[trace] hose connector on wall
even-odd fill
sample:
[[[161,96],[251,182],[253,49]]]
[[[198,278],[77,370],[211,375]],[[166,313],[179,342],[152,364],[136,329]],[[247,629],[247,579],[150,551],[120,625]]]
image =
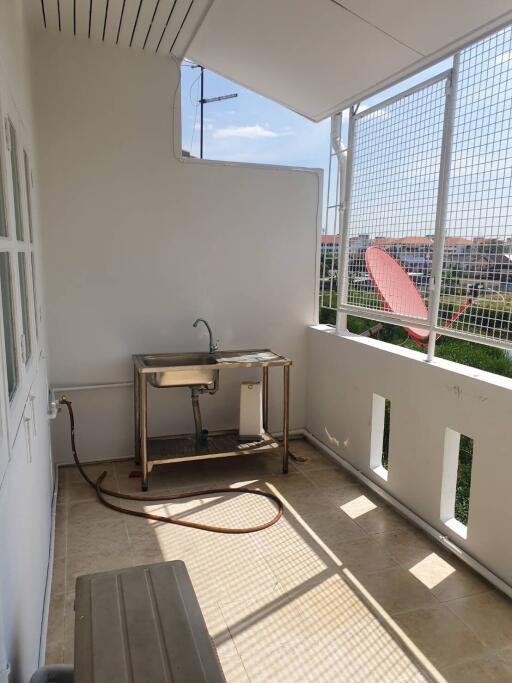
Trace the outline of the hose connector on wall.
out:
[[[48,389],[48,408],[47,412],[48,418],[52,420],[56,418],[61,408],[60,409],[61,404],[60,400],[56,398],[54,389]]]

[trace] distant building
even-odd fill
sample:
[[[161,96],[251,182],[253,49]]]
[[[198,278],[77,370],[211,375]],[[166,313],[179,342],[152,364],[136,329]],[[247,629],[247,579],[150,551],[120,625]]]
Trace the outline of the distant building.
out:
[[[339,246],[339,235],[335,235],[321,234],[321,256],[337,254]]]
[[[433,241],[432,237],[411,236],[398,238],[376,237],[373,241],[373,245],[378,246],[389,252],[393,257],[397,259],[406,270],[418,273],[424,273],[430,270],[432,257]]]
[[[470,252],[472,248],[473,241],[468,239],[456,237],[447,236],[445,239],[445,254],[466,254]]]
[[[512,284],[512,237],[504,239],[477,237],[471,239],[454,236],[446,236],[444,244],[443,269],[453,277],[470,281],[500,281],[508,286]],[[366,249],[371,246],[378,246],[394,257],[410,275],[419,287],[423,286],[430,276],[435,238],[433,234],[422,236],[389,237],[384,235],[372,237],[367,233],[349,237],[349,269],[354,277],[367,277],[364,256]],[[321,237],[321,257],[331,257],[336,271],[336,257],[339,246],[339,235],[325,235]]]
[[[361,234],[357,236],[350,237],[349,242],[349,253],[356,253],[362,251],[364,251],[371,245],[372,241],[369,234]]]
[[[372,241],[375,246],[387,247],[396,246],[419,250],[424,250],[433,246],[433,238],[426,236],[425,237],[419,236],[412,236],[396,238],[391,238],[382,236],[377,236]]]

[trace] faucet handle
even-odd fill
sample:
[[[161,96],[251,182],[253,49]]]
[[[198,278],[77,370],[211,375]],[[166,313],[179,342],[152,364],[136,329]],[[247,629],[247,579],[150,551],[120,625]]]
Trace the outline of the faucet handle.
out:
[[[218,339],[217,338],[215,342],[212,346],[212,352],[215,352],[219,350],[219,344],[220,340]]]

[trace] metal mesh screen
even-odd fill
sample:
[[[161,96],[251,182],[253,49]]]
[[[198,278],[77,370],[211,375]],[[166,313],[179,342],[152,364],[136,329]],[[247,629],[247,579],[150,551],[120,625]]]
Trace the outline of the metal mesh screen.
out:
[[[511,324],[512,307],[512,30],[507,28],[461,51],[452,146],[452,158],[446,222],[446,234],[443,258],[443,274],[438,323],[442,326],[455,310],[472,297],[472,303],[454,323],[453,331],[463,335],[512,342]]]
[[[364,310],[363,316],[369,317],[368,311],[391,311],[416,319],[427,319],[427,292],[431,270],[443,129],[446,101],[446,73],[399,96],[353,116],[349,147],[352,151],[350,200],[347,228],[349,237],[346,294],[344,303]],[[409,292],[399,284],[401,271],[407,272],[421,294],[412,302]],[[368,260],[369,247],[376,247],[392,257],[387,264],[382,265],[381,258],[372,268]],[[388,269],[389,262],[398,267]],[[374,249],[373,254],[378,257],[379,253]]]
[[[340,179],[338,157],[331,147],[328,172],[326,206],[324,220],[324,225],[321,236],[320,253],[320,308],[335,310],[337,306],[337,284],[339,237],[339,201]]]

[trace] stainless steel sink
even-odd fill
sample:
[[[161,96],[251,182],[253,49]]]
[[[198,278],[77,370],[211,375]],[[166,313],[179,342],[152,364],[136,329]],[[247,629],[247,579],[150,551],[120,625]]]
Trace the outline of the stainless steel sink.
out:
[[[158,388],[167,387],[213,386],[218,378],[219,370],[214,368],[217,362],[213,354],[200,352],[198,353],[174,354],[159,354],[143,356],[141,360],[144,366],[148,368],[154,368],[155,372],[148,373],[148,379],[151,385]]]
[[[265,433],[265,440],[269,447],[261,447],[265,450],[277,448],[279,445],[268,432],[268,376],[270,367],[283,367],[284,394],[283,411],[283,472],[287,472],[289,419],[289,371],[292,361],[267,349],[218,350],[210,334],[210,352],[191,352],[140,354],[133,355],[134,389],[135,462],[142,465],[141,487],[144,492],[148,487],[148,475],[155,464],[175,462],[213,457],[223,457],[259,452],[259,448],[253,451],[251,446],[243,447],[239,444],[236,429],[208,434],[208,430],[203,430],[199,401],[201,395],[207,393],[211,395],[218,391],[221,370],[258,368],[262,371],[263,391],[263,426]],[[190,391],[196,433],[177,437],[149,437],[148,432],[148,383],[157,388],[174,387],[188,387]],[[165,443],[174,439],[172,448]],[[195,435],[196,447],[192,446]],[[229,441],[223,441],[227,435]]]

